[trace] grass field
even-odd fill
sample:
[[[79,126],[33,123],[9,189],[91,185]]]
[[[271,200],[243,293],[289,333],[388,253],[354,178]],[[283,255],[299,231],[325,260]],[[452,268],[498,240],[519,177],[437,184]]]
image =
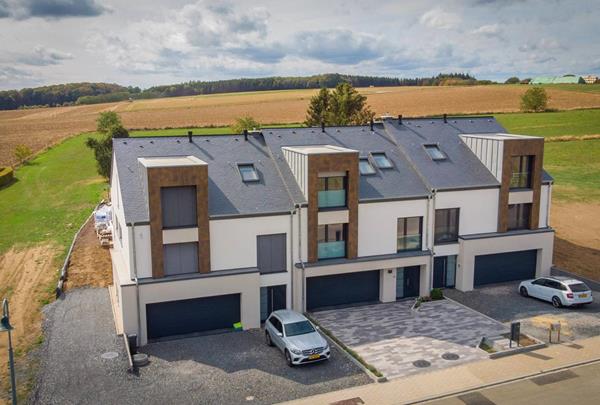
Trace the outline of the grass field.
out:
[[[223,126],[219,127],[198,127],[180,128],[158,129],[154,129],[130,130],[130,136],[138,137],[147,136],[187,136],[188,131],[192,131],[193,135],[222,135],[233,134],[233,132],[229,126]],[[282,128],[303,125],[298,123],[296,124],[293,123],[289,124],[268,124],[261,126],[264,128]]]
[[[520,134],[535,135],[547,137],[573,135],[591,135],[600,134],[600,109],[590,109],[586,110],[581,110],[541,113],[522,113],[500,114],[495,115],[496,119],[505,127],[513,133]]]
[[[543,85],[543,87],[550,90],[554,89],[558,90],[573,91],[577,92],[594,93],[600,93],[600,84],[549,84],[547,85]]]
[[[16,145],[24,143],[37,152],[70,136],[95,129],[95,120],[101,111],[115,111],[120,114],[127,128],[178,128],[215,126],[219,127],[230,125],[237,117],[250,115],[262,123],[296,123],[304,121],[309,98],[319,90],[297,90],[224,94],[169,98],[79,106],[9,111],[0,111],[0,165],[14,163],[13,151]],[[359,89],[367,98],[368,103],[377,114],[402,114],[407,117],[453,114],[471,114],[497,112],[514,112],[519,110],[520,97],[529,86],[513,85],[491,85],[486,86],[428,87],[388,87]],[[588,108],[600,108],[600,93],[568,90],[553,86],[548,88],[551,108],[561,110]]]

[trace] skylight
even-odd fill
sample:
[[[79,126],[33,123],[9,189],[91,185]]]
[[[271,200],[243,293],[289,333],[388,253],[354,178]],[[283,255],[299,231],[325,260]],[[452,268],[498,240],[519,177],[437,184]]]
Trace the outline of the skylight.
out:
[[[371,175],[376,173],[376,171],[367,158],[361,158],[359,161],[359,170],[361,175]]]
[[[246,182],[251,182],[258,181],[259,179],[258,174],[253,164],[238,164],[238,168],[241,175],[243,181]]]
[[[437,145],[424,145],[426,151],[432,160],[444,160],[446,159],[446,155],[441,151]]]
[[[374,160],[377,167],[381,169],[389,169],[393,167],[391,162],[383,152],[378,152],[380,153],[373,153],[371,154]]]

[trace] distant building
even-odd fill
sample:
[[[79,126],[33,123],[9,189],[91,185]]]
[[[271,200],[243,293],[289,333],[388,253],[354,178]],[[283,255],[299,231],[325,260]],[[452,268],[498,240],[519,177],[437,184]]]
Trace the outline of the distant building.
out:
[[[582,84],[586,83],[581,76],[569,75],[565,75],[563,76],[541,76],[534,78],[530,81],[530,84]]]
[[[586,84],[593,84],[597,82],[598,80],[598,76],[594,75],[586,75],[582,77]]]

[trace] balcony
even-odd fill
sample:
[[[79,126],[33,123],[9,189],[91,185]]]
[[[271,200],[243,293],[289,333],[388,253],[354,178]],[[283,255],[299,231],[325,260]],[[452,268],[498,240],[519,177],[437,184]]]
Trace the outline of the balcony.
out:
[[[516,172],[512,174],[510,182],[510,189],[527,189],[531,188],[531,172]]]
[[[409,235],[398,237],[397,242],[397,252],[403,251],[420,250],[422,246],[422,234],[416,234],[414,235]]]
[[[332,242],[322,242],[318,243],[318,260],[346,257],[346,241],[334,241]]]
[[[342,189],[338,190],[334,190],[318,191],[318,208],[327,208],[346,207],[346,190]]]

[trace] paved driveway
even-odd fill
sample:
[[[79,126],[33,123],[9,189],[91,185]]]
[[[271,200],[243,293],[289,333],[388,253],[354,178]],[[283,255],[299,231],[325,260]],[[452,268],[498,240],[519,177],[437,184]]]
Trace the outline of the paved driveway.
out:
[[[242,404],[267,404],[370,383],[370,378],[343,354],[334,348],[331,361],[290,369],[282,356],[275,348],[265,346],[261,330],[190,338],[150,344],[142,349],[150,355],[150,365],[140,369],[139,376],[128,374],[123,339],[116,336],[107,289],[77,289],[67,293],[65,298],[46,307],[45,340],[37,355],[41,362],[39,376],[34,388],[31,402],[42,404],[188,404]]]
[[[358,353],[366,361],[377,368],[388,378],[404,376],[427,370],[444,368],[458,364],[487,358],[487,354],[476,348],[482,336],[494,336],[507,331],[504,326],[474,311],[447,300],[423,303],[418,313],[410,311],[413,301],[404,301],[323,311],[313,313],[314,318],[325,328],[329,330],[347,346]],[[423,359],[431,364],[424,368],[417,367],[413,362]],[[441,356],[448,353],[459,355],[458,360],[446,360]]]
[[[518,292],[518,282],[509,282],[476,289],[467,293],[456,290],[444,290],[447,296],[459,302],[508,325],[512,321],[522,321],[521,330],[543,341],[548,341],[548,328],[550,323],[561,322],[562,339],[575,340],[600,335],[600,291],[594,291],[595,302],[581,308],[554,308],[550,303],[532,298],[521,297]]]

